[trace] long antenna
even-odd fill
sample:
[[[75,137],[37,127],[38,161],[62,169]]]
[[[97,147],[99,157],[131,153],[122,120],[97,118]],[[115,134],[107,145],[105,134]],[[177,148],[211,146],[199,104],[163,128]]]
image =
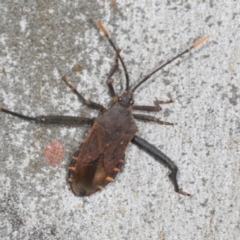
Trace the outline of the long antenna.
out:
[[[107,31],[100,20],[98,20],[97,19],[96,24],[101,31],[102,31],[104,35],[108,40],[111,46],[112,46],[116,53],[118,57],[119,58],[124,70],[126,81],[126,91],[130,90],[129,89],[129,75],[125,65],[122,58],[120,54],[120,52],[115,45],[112,40],[109,36],[108,32]]]
[[[175,60],[179,58],[190,51],[194,48],[201,44],[209,38],[209,36],[203,36],[205,37],[201,38],[192,44],[191,47],[190,47],[184,51],[173,58],[169,60],[165,63],[146,76],[138,83],[133,87],[131,91],[134,92],[139,86],[145,82],[154,74]]]

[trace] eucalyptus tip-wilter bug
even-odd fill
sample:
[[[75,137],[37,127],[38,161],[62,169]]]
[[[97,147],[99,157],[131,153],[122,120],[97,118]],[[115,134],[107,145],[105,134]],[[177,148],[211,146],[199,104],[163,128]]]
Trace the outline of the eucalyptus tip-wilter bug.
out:
[[[125,64],[120,54],[120,50],[116,47],[102,23],[99,20],[95,22],[113,48],[116,54],[116,59],[114,67],[110,72],[107,79],[107,85],[111,96],[113,100],[112,106],[108,109],[101,105],[90,100],[86,100],[67,80],[65,76],[61,77],[65,83],[78,97],[80,101],[89,107],[100,110],[102,114],[95,118],[91,118],[67,116],[60,116],[52,115],[33,117],[26,116],[15,112],[10,111],[4,108],[0,108],[0,111],[28,121],[32,121],[36,123],[53,124],[59,124],[80,125],[86,123],[92,124],[92,127],[86,138],[75,153],[69,167],[69,176],[68,180],[73,193],[78,196],[88,196],[102,189],[110,182],[112,182],[120,170],[124,162],[125,152],[127,145],[131,142],[139,147],[151,155],[171,170],[169,177],[173,184],[176,192],[184,195],[191,196],[179,188],[177,181],[177,167],[169,158],[153,145],[136,135],[138,129],[134,119],[160,123],[158,124],[172,125],[171,123],[162,121],[150,115],[134,114],[131,110],[150,111],[161,111],[160,104],[171,103],[173,100],[165,101],[156,100],[153,106],[143,106],[135,105],[133,99],[133,94],[139,86],[146,82],[152,75],[176,59],[182,56],[206,40],[208,36],[202,38],[195,42],[187,49],[162,65],[157,68],[132,87],[129,86],[129,75]],[[115,92],[111,78],[118,68],[118,59],[123,67],[126,80],[126,86],[124,91],[119,97]]]

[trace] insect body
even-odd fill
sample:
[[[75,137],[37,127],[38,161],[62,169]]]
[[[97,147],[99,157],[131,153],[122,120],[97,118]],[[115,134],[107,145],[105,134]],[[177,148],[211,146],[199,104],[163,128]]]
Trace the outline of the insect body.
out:
[[[97,25],[106,37],[116,53],[116,59],[114,67],[109,74],[107,82],[110,94],[113,99],[113,105],[108,110],[103,106],[95,102],[86,99],[69,83],[65,77],[61,77],[65,83],[78,97],[83,103],[89,107],[101,110],[103,114],[96,118],[88,118],[68,116],[47,116],[31,117],[10,111],[4,108],[0,108],[0,111],[28,121],[33,121],[37,123],[41,123],[50,124],[48,123],[61,124],[78,125],[86,123],[91,123],[92,127],[88,135],[73,156],[69,168],[69,180],[70,186],[75,195],[80,196],[88,196],[105,187],[108,183],[113,181],[124,162],[125,152],[127,145],[131,142],[153,156],[154,158],[170,168],[171,172],[169,177],[173,184],[175,191],[181,194],[190,196],[191,195],[181,190],[178,186],[177,179],[177,167],[169,158],[153,145],[136,135],[138,129],[134,119],[156,122],[167,125],[172,125],[171,123],[165,122],[148,115],[134,114],[132,110],[151,111],[161,111],[160,104],[173,102],[170,100],[165,102],[157,100],[154,102],[154,106],[139,106],[134,104],[133,98],[133,94],[135,90],[155,73],[174,60],[180,57],[206,40],[207,36],[197,41],[190,47],[153,71],[131,88],[130,89],[128,72],[120,54],[120,50],[116,48],[107,31],[100,21],[96,21]],[[125,90],[121,96],[117,95],[112,84],[111,78],[118,68],[118,61],[119,59],[124,70],[126,81],[126,86]]]
[[[124,161],[125,149],[134,136],[138,129],[135,123],[131,109],[127,108],[118,101],[115,105],[102,115],[95,119],[92,129],[89,134],[78,150],[75,154],[70,165],[70,172],[69,177],[70,185],[74,193],[78,195],[89,195],[104,187],[106,185],[113,180],[119,171]],[[129,93],[125,93],[128,100]]]

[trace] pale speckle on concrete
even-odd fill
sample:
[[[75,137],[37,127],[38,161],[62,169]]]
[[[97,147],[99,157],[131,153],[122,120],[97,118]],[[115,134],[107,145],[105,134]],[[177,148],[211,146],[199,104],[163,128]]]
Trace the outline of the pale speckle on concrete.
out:
[[[155,75],[149,83],[141,86],[136,92],[135,102],[139,104],[151,104],[157,98],[163,100],[173,99],[174,103],[163,106],[163,111],[152,115],[176,124],[172,127],[139,122],[139,135],[154,144],[171,158],[179,168],[178,180],[180,185],[184,190],[193,194],[191,198],[180,196],[173,191],[173,187],[167,176],[168,170],[149,156],[131,144],[126,153],[126,165],[114,182],[110,184],[102,191],[88,198],[78,198],[73,195],[67,183],[67,170],[71,157],[89,130],[88,125],[78,128],[37,125],[0,113],[0,223],[0,239],[7,239],[122,239],[176,239],[180,240],[225,239],[239,239],[240,233],[240,187],[239,183],[240,169],[240,99],[239,83],[240,75],[240,34],[239,30],[240,14],[240,6],[238,1],[150,1],[116,0],[116,6],[109,1],[8,1],[0,4],[0,106],[31,116],[49,114],[81,116],[97,116],[97,111],[88,111],[61,81],[56,67],[87,97],[108,106],[109,98],[106,85],[106,78],[114,61],[114,52],[94,24],[94,20],[101,19],[113,39],[122,50],[122,55],[129,71],[131,84],[135,83],[162,62],[172,57],[189,46],[196,40],[205,35],[210,35],[210,39],[192,52]],[[44,162],[43,149],[52,139],[57,139],[64,145],[65,157],[62,163],[54,168]],[[125,85],[123,71],[114,75],[114,84],[117,90],[122,91]],[[81,67],[80,72],[73,72],[72,68],[78,63]]]

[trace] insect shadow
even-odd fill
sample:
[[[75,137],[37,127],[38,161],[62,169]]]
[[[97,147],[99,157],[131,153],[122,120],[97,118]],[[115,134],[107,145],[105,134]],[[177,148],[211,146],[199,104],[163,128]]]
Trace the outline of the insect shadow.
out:
[[[115,45],[100,20],[95,22],[114,50],[116,55],[115,63],[113,68],[110,72],[107,79],[107,85],[114,104],[108,109],[102,105],[90,100],[85,99],[83,95],[63,76],[62,79],[65,83],[79,99],[82,103],[91,108],[100,110],[102,114],[96,118],[92,118],[68,116],[61,116],[51,115],[32,117],[20,114],[0,107],[0,111],[28,121],[45,124],[62,124],[73,125],[92,124],[92,128],[85,139],[75,153],[72,158],[69,168],[68,180],[73,193],[78,196],[88,196],[104,188],[108,183],[112,182],[120,170],[124,162],[126,146],[131,142],[151,155],[157,160],[166,166],[171,170],[169,177],[174,186],[174,190],[180,194],[190,196],[190,194],[179,188],[177,181],[177,167],[171,159],[170,159],[156,147],[145,140],[136,135],[138,128],[135,122],[135,119],[167,125],[172,125],[171,123],[163,121],[150,115],[136,114],[132,112],[135,110],[152,112],[161,110],[160,104],[172,103],[172,100],[166,101],[155,100],[153,106],[135,105],[133,99],[133,95],[140,85],[144,83],[155,73],[173,61],[179,58],[193,49],[206,40],[208,36],[202,38],[195,42],[187,49],[157,68],[146,76],[134,86],[130,88],[129,83],[129,75],[125,64],[121,56],[120,51]],[[126,82],[126,86],[124,91],[119,97],[115,92],[111,78],[117,70],[119,60],[124,71]]]

